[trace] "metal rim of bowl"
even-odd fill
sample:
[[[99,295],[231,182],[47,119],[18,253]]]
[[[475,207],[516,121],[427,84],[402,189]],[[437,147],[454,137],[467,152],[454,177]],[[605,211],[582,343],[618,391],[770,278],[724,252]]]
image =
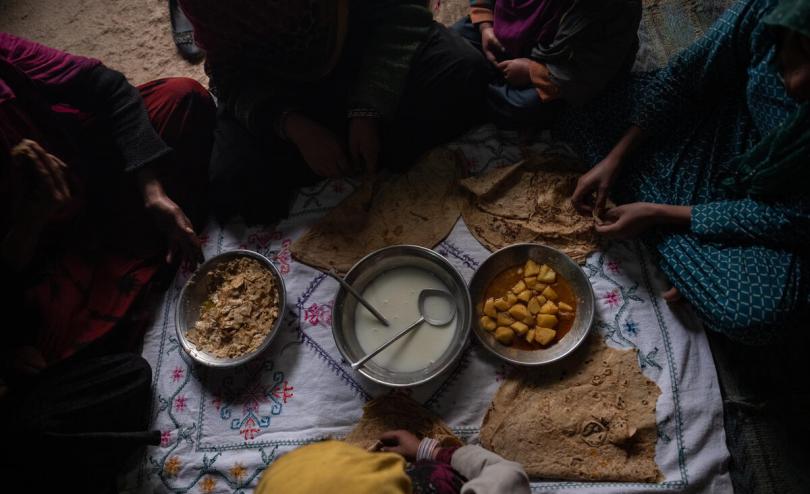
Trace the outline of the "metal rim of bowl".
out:
[[[415,387],[426,383],[445,373],[460,357],[467,343],[473,320],[473,313],[474,309],[467,284],[462,275],[442,256],[431,249],[416,245],[404,244],[385,247],[372,252],[357,261],[347,273],[344,278],[350,284],[356,274],[366,263],[371,262],[376,258],[394,250],[409,250],[427,257],[443,267],[449,274],[453,278],[457,281],[456,285],[462,289],[461,294],[468,308],[467,323],[461,330],[459,337],[462,342],[456,349],[454,353],[446,359],[445,363],[430,375],[422,379],[409,383],[393,383],[384,381],[368,371],[365,367],[361,367],[358,372],[375,383],[394,388],[406,388]],[[342,338],[336,336],[340,330],[338,325],[343,325],[333,313],[332,324],[332,335],[336,345],[344,360],[351,363],[351,358]],[[336,307],[339,300],[345,299],[349,294],[344,288],[340,287],[335,297],[334,307]],[[458,312],[460,315],[463,308],[458,308]]]
[[[488,339],[481,335],[479,331],[473,330],[479,342],[491,353],[500,359],[512,364],[527,367],[533,367],[547,365],[565,358],[575,351],[585,340],[592,330],[595,318],[595,296],[590,282],[580,266],[562,251],[544,244],[534,243],[519,243],[506,246],[494,252],[477,268],[470,281],[470,288],[474,284],[479,274],[488,262],[507,251],[533,247],[538,247],[554,251],[574,267],[583,277],[588,288],[585,294],[587,304],[591,307],[586,329],[572,346],[561,354],[548,360],[540,362],[527,362],[513,359],[499,352]],[[473,324],[475,324],[477,313],[477,301],[473,306]]]
[[[183,286],[175,308],[175,327],[177,336],[182,348],[194,361],[207,367],[222,368],[236,367],[249,361],[261,354],[268,348],[279,332],[284,317],[286,313],[286,287],[282,276],[278,269],[268,258],[256,252],[243,249],[236,249],[223,252],[212,257],[201,264]],[[185,335],[187,328],[185,324],[181,324],[182,312],[182,305],[186,299],[187,291],[197,280],[199,276],[203,276],[208,273],[211,266],[224,260],[238,257],[250,257],[257,260],[271,272],[276,282],[279,300],[279,313],[270,331],[261,345],[253,351],[232,359],[227,359],[215,357],[197,349],[195,345],[188,340]]]

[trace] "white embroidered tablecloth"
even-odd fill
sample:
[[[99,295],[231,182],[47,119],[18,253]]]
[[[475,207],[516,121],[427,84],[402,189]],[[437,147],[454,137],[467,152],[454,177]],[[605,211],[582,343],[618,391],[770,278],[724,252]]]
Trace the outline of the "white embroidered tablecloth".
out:
[[[364,402],[388,390],[363,378],[342,361],[331,334],[331,307],[338,283],[313,269],[290,259],[290,245],[310,224],[354,189],[355,182],[340,179],[301,191],[289,219],[274,227],[208,226],[203,235],[205,257],[231,249],[246,248],[270,257],[282,272],[287,287],[288,309],[282,328],[271,349],[248,365],[228,372],[196,367],[177,344],[174,320],[175,303],[189,272],[180,272],[158,308],[153,326],[147,333],[143,353],[154,371],[153,426],[161,431],[161,445],[149,448],[141,461],[123,478],[125,489],[137,492],[251,492],[264,469],[281,453],[319,439],[346,434],[359,419]],[[720,393],[711,353],[700,323],[686,310],[673,311],[659,296],[666,283],[639,242],[616,243],[590,257],[583,268],[594,286],[598,316],[596,329],[612,347],[639,349],[639,366],[662,390],[656,409],[659,438],[655,457],[666,479],[660,484],[534,482],[533,491],[572,492],[731,492]],[[472,337],[456,366],[435,382],[411,390],[412,397],[440,415],[461,438],[475,442],[486,408],[509,368],[482,348]],[[499,134],[490,127],[481,127],[450,146],[464,151],[471,172],[520,160],[520,152],[513,134]],[[435,247],[469,280],[475,269],[488,255],[460,219],[448,237]],[[549,144],[536,144],[539,149],[555,148]]]

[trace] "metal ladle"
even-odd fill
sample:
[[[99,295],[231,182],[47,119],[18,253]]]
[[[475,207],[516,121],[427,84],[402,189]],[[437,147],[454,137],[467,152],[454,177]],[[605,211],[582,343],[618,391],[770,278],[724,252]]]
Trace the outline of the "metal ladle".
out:
[[[352,369],[356,370],[363,366],[366,362],[387,348],[402,337],[424,322],[426,322],[433,326],[443,326],[449,324],[455,316],[457,309],[455,300],[452,294],[444,290],[434,289],[425,289],[420,292],[418,299],[418,306],[420,314],[419,319],[373,351],[351,365]],[[426,308],[426,301],[431,297],[441,297],[448,301],[449,310],[447,314],[429,314]]]
[[[373,315],[385,326],[390,326],[390,325],[386,318],[380,313],[366,300],[347,282],[333,269],[323,272],[333,278],[345,289]]]

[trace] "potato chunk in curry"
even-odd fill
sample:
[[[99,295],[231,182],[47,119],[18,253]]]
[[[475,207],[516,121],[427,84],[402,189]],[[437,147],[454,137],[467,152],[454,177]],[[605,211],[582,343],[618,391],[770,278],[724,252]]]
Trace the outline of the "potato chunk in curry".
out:
[[[487,297],[480,307],[480,327],[491,334],[500,344],[530,349],[548,346],[560,339],[570,328],[575,316],[575,301],[566,280],[560,276],[548,265],[530,259],[523,264],[505,271],[494,280],[486,292]]]

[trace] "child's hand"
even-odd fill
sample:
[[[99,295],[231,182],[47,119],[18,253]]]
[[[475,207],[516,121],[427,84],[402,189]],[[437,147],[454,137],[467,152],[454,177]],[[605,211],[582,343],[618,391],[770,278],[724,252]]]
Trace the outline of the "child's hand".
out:
[[[396,430],[383,433],[380,438],[384,445],[380,451],[398,453],[408,460],[412,461],[415,460],[419,445],[421,441],[416,436],[409,432],[404,430]]]
[[[517,59],[509,60],[498,63],[497,66],[502,72],[508,84],[514,87],[527,87],[532,85],[530,70],[530,60],[527,58],[519,58]]]
[[[505,49],[495,35],[492,23],[488,22],[479,24],[479,28],[481,35],[482,49],[487,59],[496,66],[498,63],[498,58],[503,56]]]

